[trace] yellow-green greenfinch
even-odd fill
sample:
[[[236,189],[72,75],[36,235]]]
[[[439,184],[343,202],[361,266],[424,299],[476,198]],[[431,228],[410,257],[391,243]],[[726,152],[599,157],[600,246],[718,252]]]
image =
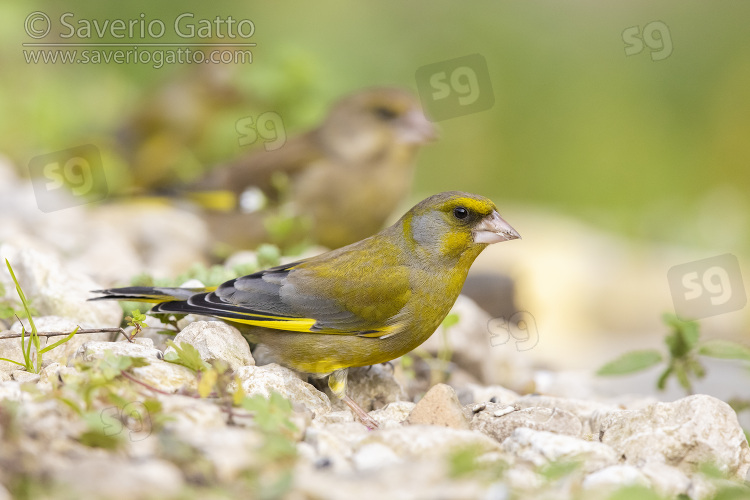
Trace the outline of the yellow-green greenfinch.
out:
[[[240,328],[252,342],[264,344],[277,362],[295,370],[321,376],[330,375],[328,385],[369,428],[376,427],[375,421],[346,394],[347,368],[382,363],[402,356],[421,344],[436,330],[456,300],[473,261],[488,244],[520,238],[519,234],[500,217],[493,202],[481,196],[455,191],[434,195],[417,204],[395,224],[364,240],[315,257],[262,271],[229,281],[213,289],[128,287],[98,291],[105,295],[96,299],[119,299],[158,302],[151,313],[197,314],[217,317]]]
[[[114,136],[117,151],[128,166],[128,182],[123,182],[119,194],[127,196],[138,195],[169,187],[194,177],[200,170],[200,160],[208,149],[212,130],[222,114],[237,108],[246,98],[233,80],[235,69],[232,65],[209,63],[189,65],[181,72],[163,81],[131,106],[128,117],[118,128]]]
[[[388,218],[409,193],[413,175],[414,159],[420,145],[436,137],[435,126],[424,116],[418,101],[412,93],[400,88],[380,87],[359,91],[337,101],[319,128],[289,139],[281,148],[269,151],[260,148],[227,164],[216,167],[203,179],[189,188],[188,198],[207,208],[209,200],[221,200],[222,210],[206,211],[205,216],[216,237],[234,247],[253,246],[270,238],[263,230],[262,217],[244,212],[241,205],[242,194],[251,188],[259,189],[272,204],[281,199],[290,201],[292,216],[305,218],[309,225],[309,234],[314,243],[335,248],[355,242],[380,230]],[[236,231],[237,224],[244,224],[255,231]],[[280,176],[283,180],[284,189],[279,187]]]

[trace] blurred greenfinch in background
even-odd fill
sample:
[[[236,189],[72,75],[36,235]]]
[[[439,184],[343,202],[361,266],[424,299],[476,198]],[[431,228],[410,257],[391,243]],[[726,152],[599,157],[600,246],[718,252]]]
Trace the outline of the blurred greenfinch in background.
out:
[[[272,209],[287,202],[289,217],[302,219],[303,223],[287,231],[293,239],[306,232],[312,242],[334,248],[355,242],[380,230],[396,208],[409,195],[414,171],[415,155],[422,144],[436,138],[436,128],[424,115],[415,96],[401,88],[379,87],[360,91],[345,97],[336,102],[320,126],[290,139],[280,148],[271,150],[257,149],[227,164],[217,166],[203,179],[188,187],[186,197],[205,208],[205,217],[216,238],[234,247],[253,247],[264,241],[284,238],[269,233],[267,213],[247,213],[257,208],[244,206],[242,194],[261,193]]]
[[[520,238],[519,234],[500,217],[494,203],[487,198],[463,192],[445,192],[425,199],[410,210],[395,224],[364,240],[315,257],[272,268],[229,281],[217,287],[204,289],[133,287],[99,290],[104,295],[91,300],[112,299],[158,302],[151,313],[197,314],[217,317],[236,326],[253,342],[265,345],[275,361],[290,368],[317,376],[329,375],[328,384],[332,391],[347,404],[363,423],[371,428],[377,427],[375,421],[346,394],[348,368],[383,363],[404,355],[421,344],[437,329],[456,301],[473,261],[489,244]]]
[[[234,81],[235,68],[227,65],[213,64],[200,64],[191,66],[147,91],[139,101],[134,103],[127,117],[114,133],[115,148],[129,167],[128,184],[119,188],[123,193],[141,195],[191,180],[203,172],[199,158],[198,150],[205,149],[205,142],[210,140],[213,128],[217,127],[217,117],[246,103],[248,98]]]

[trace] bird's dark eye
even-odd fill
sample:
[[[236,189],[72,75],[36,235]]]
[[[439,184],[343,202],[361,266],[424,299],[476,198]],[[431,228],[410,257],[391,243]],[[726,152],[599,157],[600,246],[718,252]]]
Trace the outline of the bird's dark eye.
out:
[[[379,107],[374,108],[374,112],[377,117],[384,120],[390,120],[397,117],[397,113],[393,110],[386,107],[379,106]]]
[[[466,208],[462,207],[458,207],[453,209],[453,215],[458,219],[464,219],[469,215],[469,211]]]

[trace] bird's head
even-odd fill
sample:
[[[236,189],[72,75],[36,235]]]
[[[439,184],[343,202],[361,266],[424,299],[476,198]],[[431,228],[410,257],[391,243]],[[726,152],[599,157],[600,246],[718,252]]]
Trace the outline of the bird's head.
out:
[[[329,146],[345,157],[359,159],[378,154],[385,148],[393,146],[405,146],[411,148],[436,139],[437,135],[436,128],[425,116],[416,97],[404,89],[392,87],[378,87],[361,91],[343,98],[333,107],[321,130]]]
[[[400,221],[407,240],[412,241],[414,246],[421,249],[420,253],[454,259],[466,256],[471,261],[489,244],[521,238],[519,234],[506,221],[501,218],[494,203],[485,197],[464,192],[452,191],[438,194],[425,199],[410,210]]]

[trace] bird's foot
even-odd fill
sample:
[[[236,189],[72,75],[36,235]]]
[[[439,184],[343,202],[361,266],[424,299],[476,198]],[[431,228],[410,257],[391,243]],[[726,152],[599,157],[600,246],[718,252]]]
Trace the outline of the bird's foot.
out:
[[[360,422],[364,425],[370,430],[375,430],[379,428],[379,424],[370,415],[348,396],[344,395],[342,399],[349,407],[355,415]]]

